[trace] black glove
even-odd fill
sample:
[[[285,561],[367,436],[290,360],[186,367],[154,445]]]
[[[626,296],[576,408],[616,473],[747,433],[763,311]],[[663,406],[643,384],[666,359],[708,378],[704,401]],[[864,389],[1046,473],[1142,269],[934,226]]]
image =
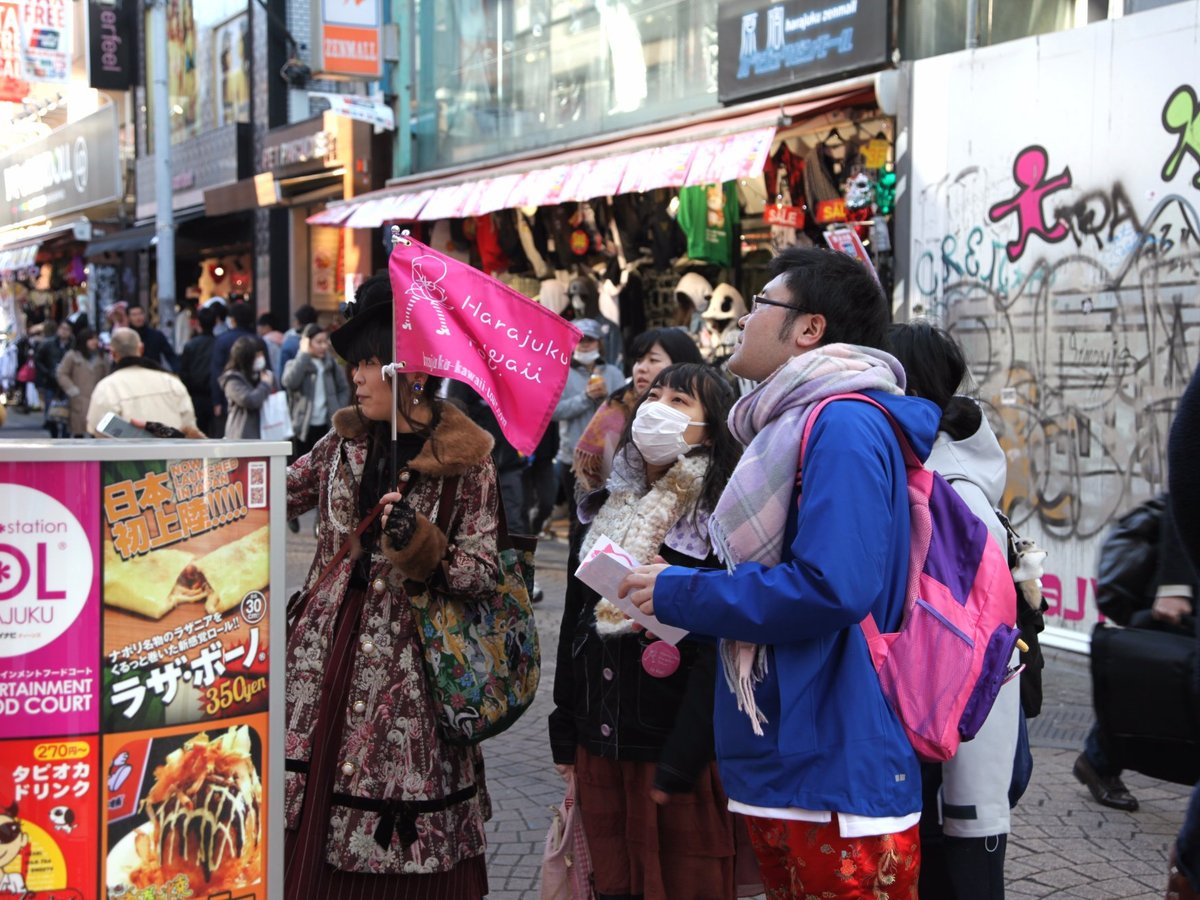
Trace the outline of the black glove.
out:
[[[153,436],[158,438],[177,439],[185,438],[186,436],[183,432],[171,426],[156,422],[148,421],[144,425],[144,430]]]
[[[388,516],[384,531],[394,549],[399,550],[404,548],[412,539],[416,526],[416,513],[411,507],[402,502],[394,503]]]

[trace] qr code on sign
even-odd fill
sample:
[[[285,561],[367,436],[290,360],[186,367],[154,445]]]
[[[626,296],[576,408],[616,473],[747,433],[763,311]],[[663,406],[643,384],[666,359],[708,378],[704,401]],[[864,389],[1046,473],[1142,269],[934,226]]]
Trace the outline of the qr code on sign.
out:
[[[267,463],[263,461],[247,463],[247,476],[248,496],[247,507],[253,509],[267,507]]]

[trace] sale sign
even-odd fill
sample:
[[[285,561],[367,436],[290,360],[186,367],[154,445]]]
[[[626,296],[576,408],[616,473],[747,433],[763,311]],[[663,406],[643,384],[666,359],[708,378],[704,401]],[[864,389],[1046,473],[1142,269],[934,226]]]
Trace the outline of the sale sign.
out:
[[[35,737],[97,731],[97,710],[99,631],[98,561],[95,549],[98,533],[98,465],[94,463],[0,463],[0,711],[6,737]]]

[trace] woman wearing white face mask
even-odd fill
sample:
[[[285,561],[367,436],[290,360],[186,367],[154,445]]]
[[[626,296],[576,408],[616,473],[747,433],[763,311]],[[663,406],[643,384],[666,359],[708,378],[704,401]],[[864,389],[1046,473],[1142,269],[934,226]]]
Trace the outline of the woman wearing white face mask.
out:
[[[274,388],[274,379],[267,365],[263,345],[257,337],[242,336],[232,346],[229,359],[218,381],[226,399],[228,410],[224,437],[228,439],[256,439],[260,437],[260,409]]]
[[[599,897],[724,898],[734,897],[734,828],[713,760],[712,704],[715,681],[715,646],[686,638],[675,648],[634,629],[630,619],[571,575],[559,641],[550,734],[554,760],[563,776],[575,779]],[[714,369],[700,364],[675,364],[660,372],[635,410],[605,490],[581,504],[580,517],[591,522],[580,551],[584,556],[602,535],[618,543],[641,564],[660,556],[678,565],[717,565],[708,542],[706,522],[742,450],[725,425],[733,391]],[[603,502],[592,519],[593,498]]]

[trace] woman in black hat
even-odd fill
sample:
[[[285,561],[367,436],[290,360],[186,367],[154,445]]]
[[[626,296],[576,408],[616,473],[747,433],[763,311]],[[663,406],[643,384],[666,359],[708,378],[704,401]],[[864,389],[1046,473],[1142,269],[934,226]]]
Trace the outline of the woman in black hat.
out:
[[[334,413],[332,430],[288,469],[288,518],[318,508],[318,547],[304,590],[314,590],[287,638],[286,898],[362,896],[472,899],[487,894],[484,828],[490,809],[479,746],[449,745],[440,734],[406,585],[440,580],[442,589],[481,599],[494,593],[497,576],[497,491],[490,436],[455,407],[434,399],[438,380],[421,373],[398,373],[397,404],[384,367],[393,361],[392,291],[386,275],[364,281],[347,312],[348,322],[330,336],[334,349],[350,366],[354,405]],[[361,547],[320,580],[320,575],[358,524],[382,500],[389,504],[361,539]],[[443,533],[433,521],[444,478],[458,477],[451,533]],[[396,481],[391,480],[392,454],[396,454]]]

